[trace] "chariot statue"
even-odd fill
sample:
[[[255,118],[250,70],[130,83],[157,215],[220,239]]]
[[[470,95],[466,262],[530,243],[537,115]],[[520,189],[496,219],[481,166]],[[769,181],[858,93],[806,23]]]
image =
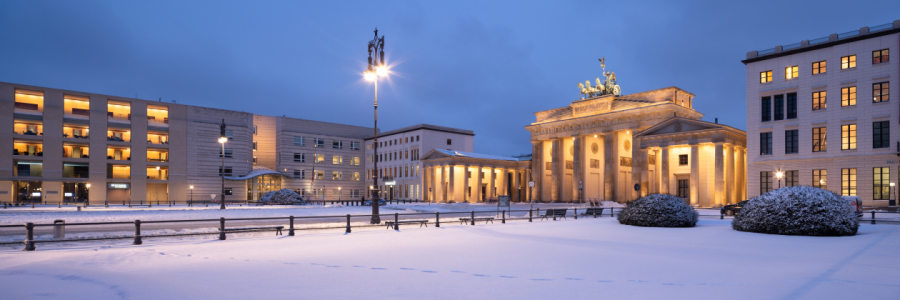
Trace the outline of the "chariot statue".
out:
[[[586,80],[584,84],[578,82],[578,86],[580,90],[581,99],[587,99],[607,95],[612,95],[621,96],[621,89],[617,82],[615,73],[610,71],[605,71],[605,58],[598,59],[601,63],[605,80],[601,81],[599,77],[596,78],[596,86],[591,86],[590,80]]]

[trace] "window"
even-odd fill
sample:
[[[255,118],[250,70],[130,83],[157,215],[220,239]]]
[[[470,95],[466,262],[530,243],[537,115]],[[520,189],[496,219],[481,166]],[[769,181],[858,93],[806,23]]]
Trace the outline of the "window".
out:
[[[226,158],[233,158],[233,148],[224,148],[225,153],[224,156]],[[219,151],[219,155],[220,159],[223,155],[222,154],[222,148],[220,148]]]
[[[760,155],[772,155],[772,132],[766,132],[764,133],[760,133]]]
[[[350,190],[350,197],[355,198],[359,198],[360,196],[360,190],[358,189],[353,189],[355,190]]]
[[[227,140],[232,140],[234,139],[233,134],[233,130],[226,130],[225,132],[225,136],[229,139]]]
[[[416,139],[416,141],[419,141],[419,137],[417,134]]]
[[[253,125],[252,131],[253,129],[253,134],[256,135],[257,133],[257,125]]]
[[[812,63],[812,73],[813,75],[823,73],[827,72],[826,71],[826,61],[821,61]]]
[[[318,148],[324,147],[325,139],[323,138],[314,138],[314,147],[320,147]]]
[[[360,179],[360,177],[359,172],[353,172],[352,174],[352,178],[351,180],[355,181],[359,181]]]
[[[823,169],[816,169],[818,170],[813,170],[813,175],[812,186],[815,187],[823,189],[827,189],[827,170]]]
[[[338,165],[342,164],[342,156],[340,155],[333,155],[332,163],[336,165]]]
[[[797,117],[797,94],[795,93],[788,93],[787,96],[787,119],[796,119]]]
[[[764,194],[772,190],[772,171],[764,171],[760,172],[760,195]]]
[[[793,154],[798,153],[798,130],[786,130],[785,133],[785,154]]]
[[[343,144],[341,140],[333,140],[333,149],[343,149]]]
[[[301,162],[301,163],[305,162],[305,154],[303,153],[294,153],[294,154],[293,158],[294,162]]]
[[[225,169],[224,176],[233,176],[233,174],[232,167],[228,166],[227,166],[223,168]],[[223,176],[222,167],[220,166],[218,167],[219,171],[219,176]]]
[[[872,52],[872,64],[877,64],[887,62],[889,61],[889,49],[884,49],[880,50],[877,50]]]
[[[257,161],[257,156],[254,155],[253,158],[253,162],[254,164],[257,163],[258,159]]]
[[[772,80],[772,71],[770,70],[768,71],[760,72],[760,83],[764,83],[771,82]]]
[[[680,155],[679,156],[679,165],[684,166],[689,164],[688,155],[684,154]]]
[[[341,197],[342,193],[342,189],[333,189],[333,194],[332,192],[333,197]]]
[[[771,97],[767,96],[768,97],[762,97],[761,102],[761,110],[762,122],[771,121]]]
[[[873,103],[885,102],[890,100],[889,87],[889,82],[882,82],[873,84]]]
[[[845,168],[841,170],[842,174],[842,194],[840,195],[847,196],[856,196],[857,192],[856,179],[856,168]]]
[[[360,150],[360,142],[354,141],[355,142],[351,142],[351,150]]]
[[[225,188],[223,192],[224,194],[225,195],[229,195],[227,196],[233,195],[233,188]]]
[[[689,180],[687,179],[678,179],[678,196],[686,199],[690,197],[690,187]]]
[[[333,171],[332,174],[332,180],[341,180],[342,178],[342,172],[340,171]]]
[[[252,144],[252,148],[253,150],[257,150],[257,143],[255,140]]]
[[[315,163],[324,163],[324,154],[314,154],[315,159]]]
[[[774,97],[774,120],[783,120],[784,118],[784,96],[782,95],[777,95],[775,96]]]
[[[873,148],[890,148],[890,134],[889,121],[881,121],[879,122],[873,122]]]
[[[315,178],[313,179],[324,179],[324,171],[322,170],[317,170],[319,171],[315,171]]]
[[[294,170],[293,173],[293,178],[296,179],[305,179],[305,170]]]
[[[814,110],[825,109],[826,107],[826,91],[821,91],[817,92],[813,92],[812,95],[812,102],[813,104],[812,109]]]
[[[785,77],[786,79],[790,79],[797,78],[799,75],[799,67],[797,66],[793,66],[789,67],[786,67],[785,70]]]
[[[873,200],[889,200],[891,195],[890,184],[890,167],[874,167],[873,170]]]
[[[824,152],[827,150],[826,135],[826,127],[812,128],[813,141],[812,152]]]
[[[294,137],[294,142],[293,142],[295,146],[305,146],[305,137]]]
[[[784,176],[785,180],[785,186],[795,186],[799,185],[799,171],[797,170],[790,170],[785,172]]]
[[[452,145],[452,140],[451,139],[447,139],[447,145]]]
[[[360,158],[358,157],[352,157],[350,161],[350,164],[355,166],[359,166],[360,164]]]
[[[853,86],[852,87],[848,87],[844,88],[841,89],[842,97],[842,106],[852,106],[856,105],[856,88],[857,87]]]
[[[856,124],[849,124],[847,125],[842,125],[842,150],[852,150],[857,148],[856,139],[857,135],[856,130]]]
[[[851,56],[847,56],[841,57],[841,69],[845,69],[854,68],[856,67],[856,55],[849,55]]]

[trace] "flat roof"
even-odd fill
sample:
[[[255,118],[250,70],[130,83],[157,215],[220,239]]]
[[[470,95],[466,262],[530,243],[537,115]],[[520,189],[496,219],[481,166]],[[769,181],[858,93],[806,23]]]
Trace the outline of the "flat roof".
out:
[[[378,134],[378,137],[386,137],[392,135],[423,129],[428,130],[444,132],[466,135],[474,136],[474,131],[455,128],[439,126],[435,125],[427,124],[418,124],[416,125],[410,126],[384,132]],[[369,136],[364,139],[366,140],[370,140],[374,138],[374,136]]]
[[[825,48],[847,43],[868,39],[900,32],[900,19],[893,22],[870,27],[864,27],[860,29],[839,34],[832,34],[828,36],[810,40],[806,40],[792,44],[783,46],[780,45],[773,48],[751,52],[747,54],[747,59],[740,61],[746,65],[746,64],[794,54]],[[863,29],[868,31],[863,33]]]

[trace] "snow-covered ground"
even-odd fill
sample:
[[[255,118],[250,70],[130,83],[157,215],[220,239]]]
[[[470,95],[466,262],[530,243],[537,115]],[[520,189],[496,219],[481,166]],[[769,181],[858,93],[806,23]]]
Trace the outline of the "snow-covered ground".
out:
[[[36,252],[22,252],[20,247],[0,247],[0,299],[289,299],[300,298],[351,299],[370,298],[465,298],[482,299],[563,298],[592,299],[900,299],[900,226],[863,224],[855,237],[811,237],[770,235],[733,231],[728,220],[701,218],[696,228],[649,228],[620,225],[612,217],[572,220],[498,223],[491,225],[466,226],[449,223],[439,228],[404,227],[399,231],[378,229],[358,230],[346,235],[341,231],[304,231],[295,236],[248,235],[221,241],[208,237],[148,239],[140,246],[130,245],[128,240],[63,244],[39,244]]]

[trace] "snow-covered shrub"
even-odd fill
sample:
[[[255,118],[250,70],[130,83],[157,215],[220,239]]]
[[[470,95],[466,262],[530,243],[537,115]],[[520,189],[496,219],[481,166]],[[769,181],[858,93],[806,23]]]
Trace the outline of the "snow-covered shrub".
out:
[[[848,202],[839,195],[823,189],[806,186],[792,186],[773,190],[750,200],[741,209],[732,222],[732,228],[739,231],[791,235],[834,236],[849,235],[855,235],[859,226],[858,218]]]
[[[260,197],[259,202],[270,204],[306,204],[306,201],[302,199],[300,195],[288,189],[282,189],[277,191],[269,192]]]
[[[618,220],[621,224],[641,226],[658,227],[692,227],[696,225],[699,216],[697,212],[681,198],[673,195],[665,194],[652,194],[629,203],[618,215]]]

